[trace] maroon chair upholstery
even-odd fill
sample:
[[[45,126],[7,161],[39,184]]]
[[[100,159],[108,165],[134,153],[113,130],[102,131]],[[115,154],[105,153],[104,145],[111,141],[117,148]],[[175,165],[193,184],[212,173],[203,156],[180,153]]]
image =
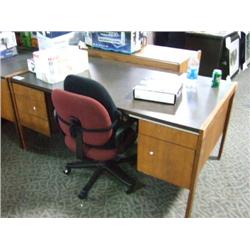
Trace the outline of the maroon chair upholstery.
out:
[[[69,150],[73,152],[80,161],[67,164],[64,173],[69,174],[72,168],[83,168],[95,165],[96,169],[86,185],[83,188],[79,195],[81,199],[87,198],[89,191],[98,178],[105,170],[129,187],[127,193],[133,192],[136,182],[121,169],[118,164],[131,159],[121,154],[120,148],[127,148],[135,141],[136,137],[134,130],[128,126],[123,135],[123,140],[118,142],[116,139],[116,133],[122,125],[121,116],[111,100],[109,95],[103,87],[98,83],[92,80],[72,75],[65,78],[64,87],[65,89],[70,82],[70,90],[55,89],[52,93],[52,101],[55,109],[58,124],[64,135],[65,143]],[[104,92],[104,97],[100,94],[97,100],[92,97],[87,96],[88,90],[84,96],[84,89],[83,85],[87,90],[91,89],[91,93]],[[127,147],[121,147],[121,143],[126,143]],[[106,102],[105,106],[99,101]],[[81,89],[79,92],[79,85]],[[75,88],[71,89],[75,85]]]

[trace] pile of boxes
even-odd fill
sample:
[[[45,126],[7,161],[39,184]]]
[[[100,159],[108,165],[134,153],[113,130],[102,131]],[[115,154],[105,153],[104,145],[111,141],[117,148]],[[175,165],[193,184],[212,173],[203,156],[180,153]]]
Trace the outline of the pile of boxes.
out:
[[[6,58],[11,57],[18,54],[17,49],[17,44],[15,34],[14,32],[0,32],[0,58],[2,59]]]
[[[86,50],[79,49],[79,42],[84,40],[87,45],[97,48],[129,54],[131,54],[141,49],[145,38],[143,32],[135,31],[137,32],[17,32],[17,35],[13,32],[0,32],[0,37],[1,45],[0,50],[2,59],[17,54],[16,46],[18,45],[24,48],[38,48],[38,51],[33,52],[33,57],[28,59],[27,63],[29,71],[34,72],[37,78],[48,83],[56,83],[64,80],[67,75],[80,73],[88,69],[88,51]]]
[[[77,74],[82,72],[88,69],[88,52],[85,50],[81,50],[76,46],[68,45],[70,44],[70,40],[74,38],[74,32],[37,32],[38,51],[33,52],[33,58],[27,60],[29,70],[36,73],[36,77],[41,80],[52,84],[58,82],[63,81],[67,75],[72,74]]]

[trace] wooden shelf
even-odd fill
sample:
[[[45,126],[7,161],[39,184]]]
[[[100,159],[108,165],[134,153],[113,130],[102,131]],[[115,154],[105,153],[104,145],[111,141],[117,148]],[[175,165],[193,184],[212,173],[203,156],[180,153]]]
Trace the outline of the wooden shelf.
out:
[[[176,73],[182,73],[186,72],[187,68],[187,64],[190,57],[191,56],[198,52],[200,57],[201,51],[197,51],[180,49],[172,48],[168,47],[151,45],[147,45],[140,51],[130,55],[109,51],[88,47],[89,56],[115,60],[117,61],[137,64],[154,68],[169,71]]]

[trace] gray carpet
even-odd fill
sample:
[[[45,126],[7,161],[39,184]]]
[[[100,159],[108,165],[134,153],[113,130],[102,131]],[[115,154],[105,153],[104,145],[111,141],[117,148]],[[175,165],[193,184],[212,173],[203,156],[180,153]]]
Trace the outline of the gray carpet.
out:
[[[100,218],[104,217],[127,218],[150,218],[183,217],[185,213],[188,191],[174,186],[164,182],[137,172],[133,167],[124,164],[125,170],[145,184],[145,187],[130,195],[125,194],[125,187],[107,175],[100,178],[89,194],[88,202],[83,202],[77,198],[77,194],[92,174],[92,170],[75,170],[68,176],[64,175],[62,171],[66,162],[74,161],[74,157],[64,146],[63,139],[59,134],[55,135],[51,139],[26,129],[29,150],[25,151],[20,148],[13,123],[3,122],[1,137],[1,217],[89,217]],[[236,76],[239,86],[233,108],[223,154],[220,161],[210,159],[200,174],[191,217],[250,217],[250,111],[250,67]],[[214,154],[218,153],[216,148]]]

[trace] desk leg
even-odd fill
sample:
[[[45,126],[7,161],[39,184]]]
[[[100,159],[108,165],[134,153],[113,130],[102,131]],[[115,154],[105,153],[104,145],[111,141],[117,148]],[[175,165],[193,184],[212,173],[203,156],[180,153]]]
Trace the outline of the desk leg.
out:
[[[185,218],[187,218],[191,217],[191,214],[193,202],[196,186],[196,183],[195,183],[190,190],[189,193],[187,204],[185,215]]]
[[[222,137],[220,145],[219,152],[217,158],[219,160],[220,160],[223,150],[225,139],[227,131],[228,126],[231,113],[232,104],[234,99],[234,95],[236,94],[233,94],[230,99],[228,107],[227,114],[224,126]]]
[[[20,144],[21,148],[25,149],[27,148],[26,145],[24,137],[23,129],[21,123],[19,116],[18,110],[17,108],[15,96],[12,84],[9,82],[10,80],[8,82],[8,84],[10,92],[11,99],[13,106],[15,118],[15,123],[17,130]]]
[[[187,218],[191,217],[191,213],[192,209],[193,201],[196,188],[197,181],[199,172],[199,160],[200,162],[202,144],[204,136],[203,132],[202,131],[199,135],[196,150],[195,157],[194,159],[192,173],[191,180],[190,184],[189,193],[186,210],[185,215],[186,219]]]
[[[198,163],[198,159],[195,159],[193,169],[191,184],[191,188],[190,186],[189,192],[187,204],[185,216],[185,218],[187,218],[191,217],[192,208],[193,204],[194,196],[196,188],[196,185],[198,177],[198,167],[197,169]],[[195,157],[199,158],[198,156]]]

